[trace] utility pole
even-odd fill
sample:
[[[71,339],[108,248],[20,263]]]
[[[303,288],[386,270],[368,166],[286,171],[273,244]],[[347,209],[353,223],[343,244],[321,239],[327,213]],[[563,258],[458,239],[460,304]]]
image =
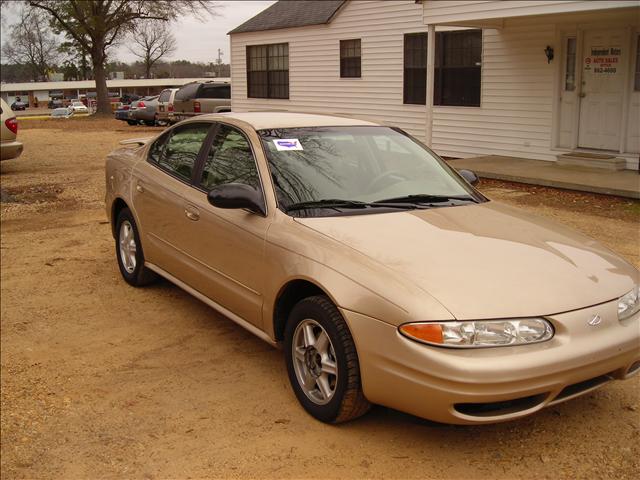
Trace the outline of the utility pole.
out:
[[[221,76],[221,72],[222,56],[223,53],[221,49],[219,47],[218,49],[218,57],[216,61],[217,69],[216,76],[219,77]]]

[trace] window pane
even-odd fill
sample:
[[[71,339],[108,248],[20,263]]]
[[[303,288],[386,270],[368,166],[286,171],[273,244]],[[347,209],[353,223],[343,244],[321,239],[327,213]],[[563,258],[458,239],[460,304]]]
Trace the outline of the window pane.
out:
[[[221,125],[205,163],[202,175],[201,184],[205,189],[210,190],[216,186],[231,183],[242,183],[260,189],[259,178],[253,154],[246,138],[237,130],[225,125]]]
[[[340,40],[340,76],[343,78],[356,77],[356,78],[361,76],[361,39],[355,39],[351,40]]]
[[[436,71],[434,105],[462,106],[480,106],[481,86],[482,30],[467,30],[463,31],[442,32],[437,34],[436,40]]]
[[[566,91],[575,91],[575,74],[576,52],[576,38],[567,38],[566,51],[566,55],[565,88]]]
[[[252,46],[247,46],[247,95],[251,98],[289,98],[289,79],[288,44],[270,44],[272,45]]]
[[[198,153],[209,130],[211,124],[196,124],[174,129],[164,149],[163,153],[160,157],[158,163],[161,167],[178,176],[186,180],[190,180]]]
[[[417,33],[415,34],[405,34],[404,41],[404,104],[426,104],[426,74],[427,52],[427,33]]]

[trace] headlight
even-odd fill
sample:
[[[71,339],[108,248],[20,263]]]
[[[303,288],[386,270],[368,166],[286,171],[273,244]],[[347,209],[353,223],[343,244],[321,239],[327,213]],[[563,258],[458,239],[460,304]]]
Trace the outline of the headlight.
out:
[[[619,320],[623,320],[631,316],[640,311],[640,286],[636,286],[629,292],[618,299],[618,316]]]
[[[472,348],[519,345],[543,342],[553,337],[554,332],[553,328],[549,322],[540,318],[527,318],[527,319],[449,322],[421,322],[405,324],[399,327],[400,332],[405,336],[413,340],[433,345],[460,348]]]

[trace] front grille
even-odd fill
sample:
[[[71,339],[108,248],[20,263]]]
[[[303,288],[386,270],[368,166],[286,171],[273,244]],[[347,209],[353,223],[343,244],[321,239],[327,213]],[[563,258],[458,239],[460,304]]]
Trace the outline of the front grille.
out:
[[[482,403],[459,403],[454,405],[455,410],[466,415],[473,416],[484,417],[504,415],[524,411],[532,408],[538,405],[544,401],[548,395],[548,393],[536,395],[498,402]]]

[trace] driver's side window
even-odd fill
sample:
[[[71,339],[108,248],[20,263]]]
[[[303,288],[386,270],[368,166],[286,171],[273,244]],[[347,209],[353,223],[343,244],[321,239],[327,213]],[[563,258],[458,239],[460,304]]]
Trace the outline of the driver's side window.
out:
[[[255,160],[247,138],[238,130],[230,126],[221,123],[205,162],[200,183],[203,188],[208,191],[217,186],[230,183],[239,183],[251,186],[259,190],[260,182]]]

